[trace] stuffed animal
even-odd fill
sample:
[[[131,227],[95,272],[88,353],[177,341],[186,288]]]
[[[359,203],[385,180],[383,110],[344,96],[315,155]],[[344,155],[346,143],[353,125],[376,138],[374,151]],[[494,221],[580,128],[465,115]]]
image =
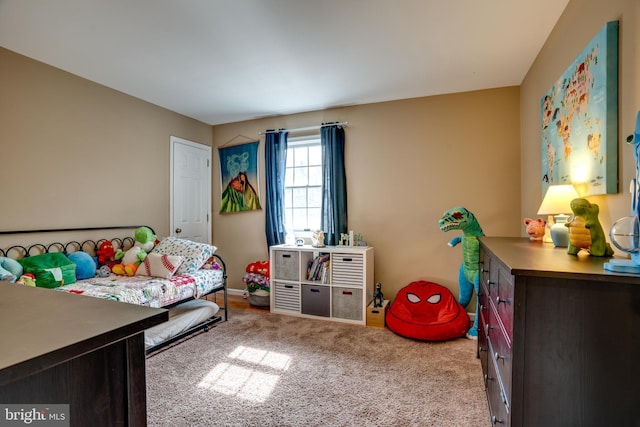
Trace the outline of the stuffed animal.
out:
[[[76,280],[82,280],[92,278],[95,276],[97,266],[95,261],[88,253],[81,251],[70,253],[66,256],[76,265]]]
[[[36,285],[36,280],[35,275],[34,275],[30,273],[25,273],[15,282],[18,284],[23,284],[23,285],[35,287]]]
[[[134,276],[137,270],[138,266],[139,265],[131,264],[116,264],[112,267],[111,271],[115,274],[119,275]]]
[[[125,274],[131,276],[135,275],[135,271],[140,264],[146,257],[147,253],[151,251],[157,242],[156,236],[149,227],[138,227],[134,235],[134,245],[129,250],[125,251],[119,249],[115,252],[114,259],[118,262],[115,273],[121,275]]]
[[[17,261],[13,259],[8,257],[4,257],[0,256],[0,281],[4,281],[12,283],[16,281],[23,273],[23,268],[21,264]]]
[[[147,257],[147,253],[142,248],[137,246],[134,246],[125,252],[118,250],[115,256],[119,263],[112,266],[112,270],[115,274],[133,276],[141,262]]]
[[[537,241],[542,239],[545,233],[546,225],[547,224],[546,220],[539,218],[538,219],[524,218],[524,224],[526,227],[526,233],[530,236],[530,240],[535,240]]]
[[[134,246],[137,246],[143,249],[147,253],[151,251],[155,245],[157,241],[157,237],[156,236],[149,227],[144,227],[144,226],[137,229],[134,236],[135,240]]]
[[[458,282],[460,291],[459,302],[464,308],[470,303],[474,289],[477,296],[479,288],[479,242],[478,237],[485,236],[473,213],[462,207],[455,207],[445,212],[438,224],[440,229],[445,232],[452,230],[461,230],[464,235],[453,238],[449,241],[448,246],[453,247],[462,242],[463,262],[459,270]],[[474,322],[472,326],[467,333],[467,337],[473,339],[477,339],[478,333],[477,329],[478,321],[478,306],[476,306],[476,314]]]
[[[115,255],[115,251],[112,243],[110,240],[106,240],[100,243],[98,250],[97,249],[96,253],[98,257],[98,265],[103,266],[101,265],[105,265],[110,268],[116,264]]]
[[[583,198],[575,198],[570,204],[574,217],[572,221],[564,225],[568,228],[569,243],[567,253],[576,256],[581,249],[587,249],[592,256],[611,256],[615,253],[606,239],[604,231],[598,219],[599,211],[599,205],[592,203]]]

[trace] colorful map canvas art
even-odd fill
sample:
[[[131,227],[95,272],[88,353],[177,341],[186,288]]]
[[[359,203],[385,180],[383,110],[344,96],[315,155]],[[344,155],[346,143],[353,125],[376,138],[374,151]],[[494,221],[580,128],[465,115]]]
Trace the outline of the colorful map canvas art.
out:
[[[581,195],[613,194],[617,193],[618,101],[618,21],[613,21],[606,24],[597,34],[543,97],[541,101],[542,124],[542,195],[550,184],[580,184]]]

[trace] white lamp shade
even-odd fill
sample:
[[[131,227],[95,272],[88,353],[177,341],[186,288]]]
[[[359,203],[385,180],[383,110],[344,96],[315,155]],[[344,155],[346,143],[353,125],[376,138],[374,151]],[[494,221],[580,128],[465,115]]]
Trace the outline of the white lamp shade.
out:
[[[574,199],[579,197],[579,196],[573,185],[550,185],[548,188],[538,211],[538,215],[553,215],[571,213],[570,202]]]
[[[569,217],[564,214],[572,212],[570,205],[571,201],[579,196],[573,185],[550,185],[548,188],[538,211],[538,215],[555,215],[555,223],[550,226],[550,234],[553,244],[557,247],[568,247],[568,229],[565,225]]]

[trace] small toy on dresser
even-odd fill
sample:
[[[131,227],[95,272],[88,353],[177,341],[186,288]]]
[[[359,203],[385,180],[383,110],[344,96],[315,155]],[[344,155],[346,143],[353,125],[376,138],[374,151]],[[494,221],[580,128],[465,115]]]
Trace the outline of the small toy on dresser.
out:
[[[570,205],[575,217],[571,222],[564,224],[568,228],[569,244],[567,253],[573,255],[577,255],[581,249],[588,250],[591,256],[612,256],[614,251],[606,240],[604,231],[598,219],[599,211],[599,206],[583,198],[576,198],[571,201]]]
[[[530,236],[530,240],[536,241],[540,241],[544,237],[546,225],[547,224],[546,220],[540,218],[536,219],[528,218],[524,218],[524,226],[525,224],[527,234]]]

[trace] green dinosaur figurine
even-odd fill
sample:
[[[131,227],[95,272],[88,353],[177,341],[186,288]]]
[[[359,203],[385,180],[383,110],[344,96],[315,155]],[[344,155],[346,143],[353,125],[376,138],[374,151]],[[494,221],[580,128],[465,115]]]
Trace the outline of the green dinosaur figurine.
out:
[[[460,296],[458,302],[465,308],[470,302],[474,289],[477,295],[479,288],[479,242],[478,237],[485,236],[473,213],[462,207],[455,207],[444,213],[438,224],[439,228],[445,232],[452,230],[462,230],[463,236],[457,236],[449,241],[448,246],[455,247],[458,243],[462,243],[463,259],[459,272],[458,283],[459,281]],[[478,308],[476,305],[476,315],[473,325],[469,330],[467,334],[469,338],[476,339],[478,335],[477,329],[478,321]]]
[[[569,228],[569,243],[567,253],[576,256],[581,249],[586,249],[594,256],[611,256],[615,253],[606,239],[604,231],[598,219],[599,211],[599,206],[583,198],[575,198],[570,204],[574,216],[573,220],[564,225]]]

